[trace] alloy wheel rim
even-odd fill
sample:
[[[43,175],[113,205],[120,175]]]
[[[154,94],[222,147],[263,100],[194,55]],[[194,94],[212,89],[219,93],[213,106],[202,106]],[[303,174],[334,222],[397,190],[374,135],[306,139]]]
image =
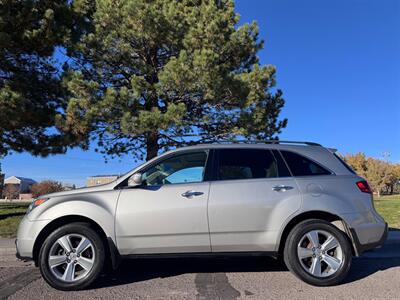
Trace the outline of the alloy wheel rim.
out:
[[[74,282],[87,277],[93,268],[95,261],[95,252],[93,243],[86,237],[80,234],[67,234],[56,240],[50,249],[48,256],[48,266],[53,275],[58,279],[65,282]]]
[[[344,257],[342,248],[337,238],[327,231],[319,230],[312,230],[303,235],[297,247],[297,252],[298,258],[303,269],[313,276],[321,278],[330,276],[336,273],[341,267],[343,265]]]

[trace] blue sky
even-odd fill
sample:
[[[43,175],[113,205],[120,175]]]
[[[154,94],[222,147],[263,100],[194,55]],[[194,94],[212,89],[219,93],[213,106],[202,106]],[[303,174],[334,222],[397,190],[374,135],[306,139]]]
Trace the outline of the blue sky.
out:
[[[265,42],[265,47],[259,54],[261,63],[275,65],[277,69],[277,86],[283,90],[286,104],[280,116],[288,118],[289,123],[280,136],[280,139],[316,141],[326,146],[338,148],[342,153],[353,153],[362,151],[370,156],[381,158],[384,152],[390,153],[390,160],[400,163],[400,0],[338,0],[332,1],[310,0],[295,1],[285,0],[237,0],[236,9],[241,16],[241,23],[257,20],[260,30],[260,36]],[[128,156],[105,163],[101,155],[92,150],[85,152],[75,149],[64,155],[57,155],[45,159],[33,157],[28,154],[13,154],[3,159],[2,168],[6,176],[19,175],[37,180],[54,179],[83,186],[87,176],[101,174],[117,174],[126,172],[138,164]]]

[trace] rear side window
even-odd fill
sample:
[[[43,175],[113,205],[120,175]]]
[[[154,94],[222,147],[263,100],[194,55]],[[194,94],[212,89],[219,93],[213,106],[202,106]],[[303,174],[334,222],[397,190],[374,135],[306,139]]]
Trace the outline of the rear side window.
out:
[[[321,166],[307,158],[303,156],[293,152],[287,151],[281,151],[282,154],[291,171],[294,176],[303,176],[324,175],[328,175],[332,173]]]
[[[269,150],[253,149],[221,149],[219,152],[219,164],[217,170],[217,179],[222,180],[248,179],[263,178],[274,178],[279,177],[279,173],[277,161]]]

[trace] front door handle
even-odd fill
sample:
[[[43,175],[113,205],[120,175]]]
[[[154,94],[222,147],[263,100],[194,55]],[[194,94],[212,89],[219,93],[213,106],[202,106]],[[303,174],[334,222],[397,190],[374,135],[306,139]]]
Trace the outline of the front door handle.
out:
[[[194,190],[191,190],[187,191],[180,195],[184,196],[182,197],[190,198],[194,196],[199,196],[204,194],[203,192],[193,191]]]
[[[273,187],[272,188],[273,191],[284,192],[288,190],[294,189],[293,188],[292,186],[282,185],[277,185]]]

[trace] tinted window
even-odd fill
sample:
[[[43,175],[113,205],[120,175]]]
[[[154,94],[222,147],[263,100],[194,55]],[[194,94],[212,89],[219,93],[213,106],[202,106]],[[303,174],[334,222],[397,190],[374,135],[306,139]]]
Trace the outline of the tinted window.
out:
[[[220,180],[248,179],[261,178],[271,178],[278,177],[278,170],[277,163],[272,154],[269,150],[247,149],[223,149],[219,151],[219,163],[217,175]]]
[[[188,153],[171,157],[164,160],[143,172],[143,179],[147,185],[153,186],[158,185],[182,183],[190,183],[203,181],[206,160],[207,156],[207,152],[196,152],[194,153]]]
[[[356,174],[356,172],[341,158],[338,154],[334,153],[334,155],[347,170],[354,174]]]
[[[287,151],[281,151],[281,152],[289,167],[291,171],[294,176],[299,176],[322,175],[327,175],[331,173],[319,165],[312,161],[300,155],[293,152]]]

